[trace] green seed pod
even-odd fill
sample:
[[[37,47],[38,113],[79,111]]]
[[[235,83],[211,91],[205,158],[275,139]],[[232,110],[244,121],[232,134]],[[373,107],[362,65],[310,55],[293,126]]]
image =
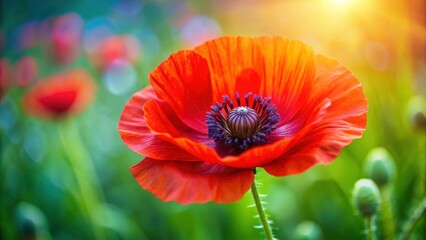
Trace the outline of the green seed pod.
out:
[[[25,239],[46,239],[48,235],[47,231],[47,221],[43,213],[40,209],[33,205],[26,202],[22,202],[18,204],[15,210],[15,221],[20,234],[20,238]]]
[[[370,179],[359,179],[355,184],[353,192],[353,201],[356,208],[361,215],[365,217],[370,217],[374,215],[378,210],[381,200],[380,193],[376,184]]]
[[[374,148],[368,153],[364,167],[365,176],[373,180],[379,187],[383,187],[393,180],[395,173],[395,168],[393,158],[385,148]]]
[[[306,221],[299,223],[296,227],[293,239],[296,240],[317,240],[321,239],[322,235],[322,233],[321,229],[317,223],[310,221]]]
[[[426,100],[424,96],[418,95],[420,96],[416,96],[411,99],[410,100],[408,104],[408,113],[411,123],[412,126],[414,130],[426,130]]]

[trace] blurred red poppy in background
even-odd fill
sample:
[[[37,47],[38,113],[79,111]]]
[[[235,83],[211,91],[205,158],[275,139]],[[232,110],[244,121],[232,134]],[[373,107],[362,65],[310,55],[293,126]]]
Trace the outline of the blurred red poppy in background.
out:
[[[105,39],[101,42],[99,46],[95,51],[92,57],[96,65],[103,69],[109,66],[113,61],[121,59],[130,62],[135,62],[138,60],[140,51],[140,44],[138,40],[134,37],[129,35],[124,35],[120,36],[112,36]]]
[[[57,118],[73,115],[79,113],[91,103],[95,95],[96,87],[90,76],[84,70],[78,69],[72,70],[51,76],[46,79],[39,82],[26,92],[23,98],[23,104],[26,111],[30,114],[34,116],[46,119]]]
[[[12,68],[10,62],[6,59],[0,59],[0,100],[4,97],[8,89],[13,86],[12,77],[13,73]]]
[[[30,56],[28,56],[21,58],[17,63],[14,72],[15,80],[16,82],[19,87],[25,87],[29,84],[37,77],[38,71],[38,66],[37,61],[34,57]]]
[[[80,50],[83,24],[83,21],[79,15],[75,13],[69,13],[55,18],[52,24],[50,36],[49,40],[51,45],[49,45],[52,56],[58,63],[63,64],[68,64],[77,58]]]
[[[131,167],[131,172],[142,187],[164,201],[176,201],[183,204],[212,201],[223,203],[237,201],[248,191],[254,179],[255,168],[260,167],[276,177],[301,173],[319,163],[329,163],[341,152],[342,148],[361,136],[366,126],[367,101],[360,83],[350,71],[335,61],[314,53],[311,48],[297,41],[291,41],[281,37],[222,37],[202,44],[193,50],[179,51],[160,64],[149,76],[151,85],[136,93],[125,106],[119,122],[118,129],[125,144],[134,151],[147,157],[142,161]]]
[[[4,44],[4,35],[3,30],[0,30],[0,51],[3,50]]]

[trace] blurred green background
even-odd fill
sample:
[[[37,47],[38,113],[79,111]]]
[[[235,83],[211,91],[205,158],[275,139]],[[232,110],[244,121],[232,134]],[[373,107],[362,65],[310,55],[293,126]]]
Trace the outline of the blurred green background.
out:
[[[355,182],[365,176],[364,168],[367,152],[376,147],[385,147],[393,158],[395,166],[394,180],[382,190],[383,200],[392,211],[396,233],[402,230],[405,222],[425,195],[426,145],[425,131],[413,128],[413,116],[418,111],[425,111],[426,79],[426,17],[424,0],[279,0],[155,1],[119,0],[91,1],[87,0],[73,1],[1,0],[1,21],[0,34],[2,86],[3,95],[0,104],[0,239],[191,239],[195,240],[240,239],[262,239],[262,230],[253,227],[259,224],[249,193],[239,202],[224,205],[211,203],[182,206],[176,203],[164,203],[148,192],[140,188],[127,169],[143,158],[123,145],[117,130],[118,120],[125,104],[132,94],[148,84],[147,74],[172,53],[184,48],[191,48],[209,39],[223,35],[278,35],[302,41],[312,46],[316,52],[338,60],[352,71],[362,82],[369,101],[368,126],[363,138],[353,141],[332,164],[316,166],[301,175],[275,178],[262,171],[257,176],[261,183],[260,191],[266,194],[267,210],[273,223],[275,236],[280,239],[365,239],[364,223],[353,207],[351,194]],[[28,115],[22,107],[22,96],[35,83],[53,74],[76,68],[86,69],[97,83],[98,88],[94,102],[82,113],[65,119],[45,121]],[[66,59],[55,57],[51,42],[53,26],[63,18],[76,38],[75,47]],[[130,53],[119,59],[105,63],[99,60],[99,51],[104,42],[114,36],[126,36]],[[424,216],[412,234],[410,239],[426,239],[426,224]],[[379,239],[386,239],[386,231],[378,216],[377,232]],[[79,167],[86,182],[78,182],[75,172]],[[31,63],[20,63],[29,58]]]

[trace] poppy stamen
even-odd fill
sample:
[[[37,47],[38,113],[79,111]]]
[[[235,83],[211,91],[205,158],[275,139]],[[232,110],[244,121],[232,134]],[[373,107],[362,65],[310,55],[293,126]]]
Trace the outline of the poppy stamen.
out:
[[[252,93],[250,92],[244,95],[244,99],[243,102],[238,93],[235,94],[236,107],[228,95],[224,95],[222,104],[217,103],[210,107],[211,111],[207,113],[206,122],[208,126],[208,136],[216,141],[231,145],[239,151],[243,151],[256,145],[260,145],[266,143],[267,141],[266,137],[275,129],[280,117],[274,104],[272,103],[271,98],[264,98],[259,95],[254,95],[252,98],[252,104],[250,104]],[[241,105],[245,102],[245,106]]]

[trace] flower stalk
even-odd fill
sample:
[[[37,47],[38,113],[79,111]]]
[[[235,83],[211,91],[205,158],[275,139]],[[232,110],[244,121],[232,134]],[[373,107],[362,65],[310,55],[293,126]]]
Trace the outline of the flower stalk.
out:
[[[419,223],[421,218],[424,216],[426,216],[426,198],[424,198],[420,203],[416,210],[415,210],[413,214],[406,224],[401,235],[401,240],[407,240],[415,228],[418,223]]]
[[[257,191],[256,181],[253,181],[252,185],[251,186],[251,190],[256,207],[257,211],[263,227],[265,234],[266,239],[268,240],[272,240],[274,239],[273,236],[271,229],[270,223],[268,220],[267,216],[263,207],[262,204],[258,190]]]
[[[395,239],[395,227],[394,216],[392,207],[391,194],[391,189],[388,188],[392,186],[390,186],[380,189],[380,190],[382,198],[382,203],[380,211],[381,223],[381,227],[383,230],[385,235],[385,239]]]
[[[90,156],[85,148],[76,125],[72,120],[69,121],[63,121],[59,126],[59,137],[71,169],[74,175],[78,191],[77,196],[77,200],[80,206],[82,212],[90,222],[92,229],[93,229],[94,239],[104,239],[102,229],[98,226],[96,216],[91,212],[96,210],[103,198],[102,192],[98,178]]]
[[[374,230],[374,226],[372,216],[368,216],[370,217],[365,217],[366,228],[367,240],[373,240],[375,239]]]

